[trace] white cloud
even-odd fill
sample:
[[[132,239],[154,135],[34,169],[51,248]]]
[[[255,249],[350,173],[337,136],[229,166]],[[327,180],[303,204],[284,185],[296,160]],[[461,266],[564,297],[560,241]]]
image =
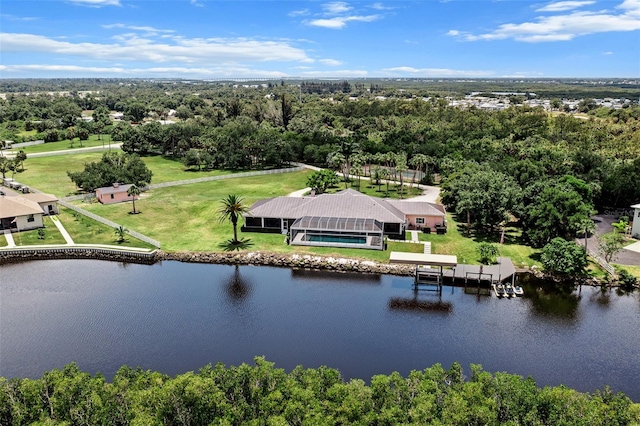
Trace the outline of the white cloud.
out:
[[[112,29],[116,28],[121,29],[128,29],[136,31],[141,31],[149,33],[174,33],[174,30],[168,30],[158,29],[153,27],[147,26],[134,26],[118,23],[116,24],[112,24],[102,25],[103,28],[108,29]]]
[[[204,4],[199,2],[198,0],[190,0],[191,5],[198,7],[204,7]]]
[[[322,27],[332,29],[341,29],[345,27],[348,22],[372,22],[381,18],[379,15],[368,15],[366,16],[352,16],[336,17],[328,19],[318,19],[309,21],[307,25]]]
[[[378,2],[371,4],[371,8],[378,10],[392,10],[395,8],[393,7],[386,6],[379,2]]]
[[[109,44],[101,43],[74,43],[31,34],[0,33],[0,52],[41,53],[80,58],[107,61],[122,61],[162,63],[175,63],[198,64],[206,66],[228,63],[283,61],[313,62],[302,49],[297,48],[284,41],[264,41],[245,38],[196,38],[192,39],[176,36],[158,41],[148,38],[139,37],[134,34],[120,35],[120,42]]]
[[[353,9],[345,2],[329,2],[331,3],[326,3],[322,5],[322,9],[328,14],[333,15],[345,13]]]
[[[205,67],[158,67],[140,68],[108,67],[98,67],[67,65],[29,64],[31,65],[0,65],[0,70],[4,73],[14,73],[22,75],[29,72],[41,74],[45,73],[50,74],[60,73],[60,75],[83,75],[94,74],[99,75],[160,77],[171,77],[180,76],[190,78],[246,77],[269,78],[279,78],[288,76],[287,74],[279,71],[264,70],[237,66]]]
[[[24,22],[35,21],[39,19],[40,18],[32,17],[22,17],[6,14],[0,14],[0,17],[7,20],[12,21],[20,21]]]
[[[321,59],[317,61],[325,65],[332,66],[337,66],[342,65],[343,62],[338,60],[332,59]]]
[[[557,2],[554,2],[540,8],[536,9],[537,12],[557,12],[570,10],[578,8],[583,6],[590,5],[595,3],[595,1],[561,1]]]
[[[572,13],[538,17],[532,22],[502,24],[493,31],[476,35],[451,29],[447,34],[451,36],[457,36],[468,41],[513,39],[518,41],[533,42],[566,41],[576,37],[591,34],[607,32],[635,31],[640,30],[640,0],[626,0],[615,9],[622,10],[621,14],[613,11],[600,11],[596,12],[576,11]]]
[[[304,9],[300,10],[295,10],[288,13],[288,16],[291,17],[305,16],[310,14],[308,13],[310,13],[308,9]]]
[[[458,70],[442,68],[418,68],[407,66],[402,66],[398,67],[386,68],[381,71],[390,76],[395,76],[402,77],[406,76],[435,77],[473,77],[477,78],[494,76],[496,74],[492,71],[476,70]]]
[[[607,51],[602,53],[604,54],[602,55],[612,55],[615,53],[611,51]]]
[[[81,5],[94,7],[113,6],[121,6],[120,0],[66,0],[71,3]]]
[[[334,70],[330,71],[309,71],[300,73],[300,76],[307,77],[329,77],[342,78],[346,77],[363,78],[368,76],[368,71],[364,70]]]

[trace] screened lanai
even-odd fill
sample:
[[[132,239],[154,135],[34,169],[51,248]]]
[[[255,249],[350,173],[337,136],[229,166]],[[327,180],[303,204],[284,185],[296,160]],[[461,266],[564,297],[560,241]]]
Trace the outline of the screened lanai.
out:
[[[314,216],[305,216],[296,220],[290,227],[290,245],[305,245],[373,249],[384,250],[383,228],[382,223],[374,219],[358,218],[349,218]]]

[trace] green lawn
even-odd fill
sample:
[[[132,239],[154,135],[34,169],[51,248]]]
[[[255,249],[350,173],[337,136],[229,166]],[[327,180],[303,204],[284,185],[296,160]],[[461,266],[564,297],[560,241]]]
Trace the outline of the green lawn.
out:
[[[67,171],[77,172],[84,170],[84,164],[88,162],[99,161],[102,155],[99,151],[94,153],[84,153],[69,155],[45,157],[33,158],[28,158],[24,163],[24,171],[15,175],[15,179],[20,182],[34,188],[61,197],[77,193],[77,188],[67,175]]]
[[[91,153],[83,153],[45,157],[27,158],[24,164],[25,170],[15,175],[15,180],[45,192],[54,194],[59,197],[80,193],[73,182],[68,178],[67,171],[83,171],[85,163],[99,161],[103,155],[101,151]],[[202,177],[223,175],[236,173],[242,171],[215,170],[207,171],[195,171],[185,170],[184,165],[179,161],[160,156],[142,157],[145,163],[153,173],[152,183],[159,183],[192,179]]]
[[[45,234],[44,239],[39,239],[38,230],[25,231],[12,233],[16,246],[38,245],[47,244],[65,244],[66,242],[64,238],[55,225],[50,217],[45,216],[43,221]]]
[[[131,203],[124,203],[108,205],[80,203],[82,207],[93,212],[160,241],[164,250],[173,251],[221,251],[225,242],[232,238],[232,227],[230,223],[220,223],[216,218],[220,200],[230,193],[235,193],[243,197],[246,203],[250,205],[262,198],[284,195],[304,187],[310,171],[251,177],[201,183],[191,185],[157,189],[143,194],[136,206],[142,213],[131,216]],[[252,244],[248,250],[256,250],[278,252],[314,253],[319,255],[364,258],[384,261],[388,260],[388,252],[369,250],[287,246],[284,242],[284,236],[279,234],[247,233],[240,233],[239,238],[251,238]],[[389,243],[389,250],[404,251],[422,251],[422,245],[407,243]]]
[[[113,228],[93,220],[85,216],[76,214],[71,210],[61,207],[58,216],[61,222],[76,244],[94,244],[117,245],[152,249],[156,247],[132,237],[128,236],[124,242],[120,243],[118,241]]]
[[[629,273],[638,278],[640,278],[640,266],[622,265],[614,264],[616,267],[627,270]]]
[[[193,179],[203,177],[223,175],[241,172],[244,170],[228,171],[230,170],[211,170],[205,171],[189,170],[185,170],[185,166],[179,161],[158,155],[158,156],[143,157],[143,160],[149,169],[153,172],[152,183],[159,183]]]
[[[72,145],[70,139],[54,142],[50,142],[42,144],[20,148],[16,148],[13,150],[22,150],[27,154],[46,152],[50,152],[64,150],[90,147],[103,146],[106,148],[109,146],[110,139],[110,135],[103,135],[101,140],[98,139],[98,135],[91,135],[88,140],[80,141],[79,138],[75,138]]]
[[[395,199],[404,198],[408,198],[421,195],[423,191],[417,187],[409,188],[409,184],[405,184],[402,194],[400,194],[400,185],[391,184],[390,183],[388,193],[386,189],[386,185],[381,185],[379,190],[377,185],[373,185],[369,180],[361,180],[359,188],[358,186],[356,178],[347,184],[347,186],[364,194],[380,198],[397,198]],[[345,186],[344,182],[340,182],[340,184],[327,190],[326,193],[335,193],[344,190]]]
[[[460,263],[473,264],[480,264],[479,255],[477,249],[480,242],[485,241],[497,244],[499,249],[499,256],[509,257],[516,267],[530,267],[534,265],[541,267],[541,263],[537,259],[538,250],[529,247],[520,243],[520,230],[508,226],[505,230],[505,240],[504,244],[499,244],[500,235],[497,231],[495,235],[478,237],[472,233],[470,238],[465,236],[460,231],[464,232],[464,226],[457,222],[452,214],[447,213],[447,233],[443,235],[419,233],[419,237],[420,241],[430,241],[432,244],[432,253],[456,255]]]

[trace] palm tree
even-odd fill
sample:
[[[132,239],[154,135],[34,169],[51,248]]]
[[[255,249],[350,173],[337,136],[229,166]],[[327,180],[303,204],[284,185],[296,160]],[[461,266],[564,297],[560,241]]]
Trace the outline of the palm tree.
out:
[[[386,184],[386,188],[385,197],[388,197],[389,186],[389,182],[390,174],[389,169],[385,168],[381,168],[379,171],[380,178],[384,180]]]
[[[224,222],[228,220],[233,224],[233,237],[232,244],[238,244],[239,242],[237,236],[237,224],[239,215],[249,212],[250,208],[243,203],[243,198],[235,194],[229,194],[227,197],[221,200],[220,208],[218,209],[219,221]]]
[[[429,162],[429,158],[426,155],[422,154],[416,154],[409,160],[409,164],[415,167],[413,176],[412,181],[412,186],[415,182],[416,176],[418,171],[422,172],[423,166]]]
[[[118,226],[120,227],[114,229],[114,232],[118,239],[117,240],[118,243],[121,243],[125,241],[126,233],[127,235],[128,230],[122,226]]]
[[[132,214],[137,214],[135,206],[135,198],[139,196],[141,192],[139,188],[136,185],[132,185],[127,191],[127,195],[132,198],[133,209]]]

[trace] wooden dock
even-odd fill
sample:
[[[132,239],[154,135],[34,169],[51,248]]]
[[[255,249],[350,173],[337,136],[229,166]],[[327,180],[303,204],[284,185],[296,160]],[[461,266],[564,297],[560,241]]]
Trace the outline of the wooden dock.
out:
[[[496,265],[479,265],[457,264],[454,268],[443,271],[445,277],[457,280],[464,280],[466,284],[470,280],[480,283],[485,282],[491,285],[492,284],[509,280],[513,283],[515,279],[516,270],[510,258],[503,257],[499,257]]]

